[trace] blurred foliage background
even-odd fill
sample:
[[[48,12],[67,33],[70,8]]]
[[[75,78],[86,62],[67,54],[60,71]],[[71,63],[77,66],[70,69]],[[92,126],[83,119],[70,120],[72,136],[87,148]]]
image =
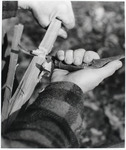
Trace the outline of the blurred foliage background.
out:
[[[76,21],[76,25],[74,29],[68,31],[68,37],[66,40],[59,38],[56,42],[53,49],[53,54],[55,54],[57,50],[62,49],[64,50],[71,49],[83,48],[87,50],[92,50],[97,52],[102,57],[107,57],[125,53],[125,48],[124,44],[125,38],[124,15],[124,2],[77,2],[72,2],[73,8],[75,15]],[[102,82],[99,86],[89,93],[85,94],[83,123],[82,127],[78,136],[81,142],[81,147],[100,147],[117,143],[124,140],[124,136],[125,110],[125,65],[123,61],[123,67],[119,70],[112,76]],[[30,12],[22,10],[18,14],[18,21],[24,25],[24,32],[22,37],[21,44],[28,50],[36,49],[41,41],[45,33],[45,30],[41,28],[35,20]],[[20,52],[19,57],[19,65],[16,72],[17,78],[19,82],[26,69],[32,58],[32,57]],[[14,20],[9,22],[8,21],[9,25],[13,24]],[[12,37],[10,33],[10,41]]]

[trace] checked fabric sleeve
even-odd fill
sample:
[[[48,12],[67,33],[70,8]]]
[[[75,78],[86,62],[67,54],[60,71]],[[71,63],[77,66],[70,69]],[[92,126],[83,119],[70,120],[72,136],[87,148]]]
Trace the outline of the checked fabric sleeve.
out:
[[[7,19],[8,18],[15,17],[17,12],[18,6],[18,2],[16,1],[3,1],[2,4],[2,10],[3,8],[2,13],[2,19]]]
[[[32,105],[30,105],[28,109],[21,113],[19,115],[15,121],[12,125],[4,135],[4,144],[8,146],[9,147],[20,147],[27,148],[25,147],[44,148],[68,148],[79,147],[79,143],[76,135],[77,131],[81,126],[82,120],[81,116],[83,107],[83,93],[80,88],[76,85],[72,83],[66,82],[56,82],[51,84],[43,91]]]

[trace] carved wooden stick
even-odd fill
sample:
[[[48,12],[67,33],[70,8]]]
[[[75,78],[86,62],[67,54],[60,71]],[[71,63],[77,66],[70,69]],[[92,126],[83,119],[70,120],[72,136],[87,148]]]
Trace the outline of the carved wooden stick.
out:
[[[21,37],[22,35],[23,29],[23,25],[19,24],[20,25],[15,25],[14,30],[14,35],[12,41],[12,45],[10,55],[9,69],[8,70],[7,79],[5,88],[4,99],[2,109],[2,122],[6,117],[7,119],[8,114],[9,102],[10,99],[12,94],[13,86],[14,79],[16,66],[17,65],[18,55],[19,50],[18,45],[20,42]]]
[[[11,99],[10,101],[11,103],[9,110],[9,115],[10,115],[15,112],[14,118],[13,119],[11,118],[8,123],[11,124],[11,123],[15,118],[17,115],[16,111],[20,109],[25,102],[29,99],[35,88],[40,79],[40,75],[43,75],[44,73],[44,71],[41,72],[40,68],[37,66],[41,66],[45,67],[46,66],[46,62],[45,58],[48,53],[50,52],[57,37],[59,30],[61,27],[61,21],[56,19],[54,19],[51,23],[41,43],[40,44],[38,49],[42,51],[42,55],[40,56],[34,56],[34,57],[31,62],[22,79],[15,93]]]

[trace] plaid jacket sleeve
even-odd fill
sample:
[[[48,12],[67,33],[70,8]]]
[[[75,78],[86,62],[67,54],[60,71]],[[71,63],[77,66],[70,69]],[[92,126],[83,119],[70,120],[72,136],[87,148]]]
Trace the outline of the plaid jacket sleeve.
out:
[[[79,147],[79,143],[76,134],[78,130],[81,126],[82,120],[81,116],[83,107],[83,93],[80,88],[76,85],[72,83],[66,82],[57,82],[50,84],[40,95],[37,99],[28,109],[21,113],[20,114],[12,125],[4,135],[4,146],[2,147],[20,147],[27,148],[25,147],[44,148],[68,148]]]
[[[16,1],[3,1],[2,4],[2,9],[3,7],[2,14],[2,19],[5,19],[9,18],[17,16],[16,15],[16,14],[18,7],[18,2]]]

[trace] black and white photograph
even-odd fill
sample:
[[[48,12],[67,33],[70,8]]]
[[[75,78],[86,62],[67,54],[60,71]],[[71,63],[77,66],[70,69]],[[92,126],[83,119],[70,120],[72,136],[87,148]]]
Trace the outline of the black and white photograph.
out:
[[[1,148],[108,148],[125,148],[125,1],[85,1],[55,0],[51,1],[41,0],[23,0],[9,1],[2,0],[1,37]]]

